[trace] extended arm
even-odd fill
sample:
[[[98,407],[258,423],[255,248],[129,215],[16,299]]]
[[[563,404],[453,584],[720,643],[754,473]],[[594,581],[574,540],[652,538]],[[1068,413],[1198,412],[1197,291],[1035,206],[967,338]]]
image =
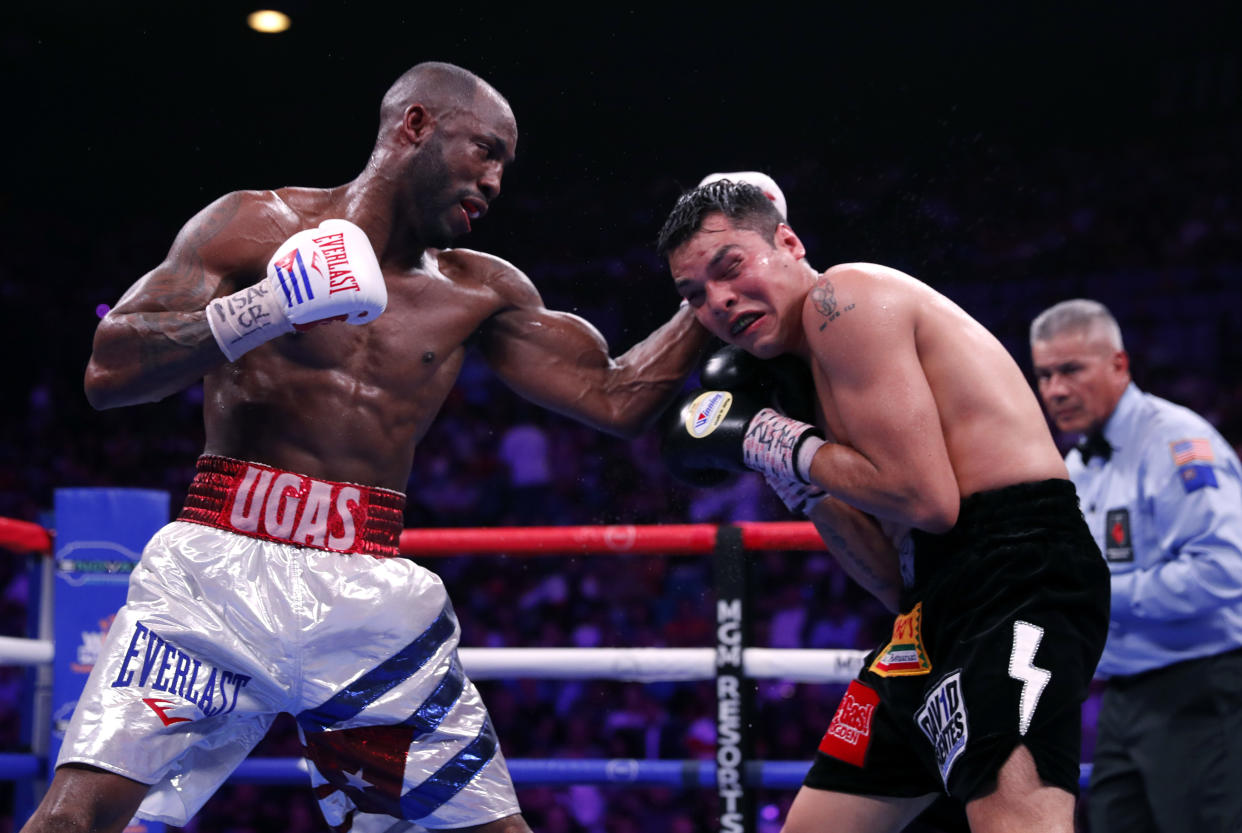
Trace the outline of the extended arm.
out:
[[[575,315],[546,309],[534,288],[524,276],[510,276],[512,305],[491,318],[480,334],[480,346],[491,367],[509,387],[533,402],[615,435],[634,436],[649,426],[671,400],[694,367],[710,338],[686,308],[619,357],[612,357],[605,339],[592,324]]]

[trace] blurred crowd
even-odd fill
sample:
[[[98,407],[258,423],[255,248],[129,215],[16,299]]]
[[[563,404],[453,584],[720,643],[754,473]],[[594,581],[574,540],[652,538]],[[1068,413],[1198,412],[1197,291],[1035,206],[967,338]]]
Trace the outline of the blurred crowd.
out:
[[[1234,160],[1241,125],[1206,133],[1127,137],[1105,151],[1072,145],[1034,147],[965,141],[933,162],[916,156],[834,164],[827,159],[791,160],[765,168],[787,192],[791,223],[803,238],[814,266],[867,259],[901,268],[937,288],[990,328],[1028,369],[1027,327],[1033,314],[1064,297],[1093,297],[1107,304],[1120,319],[1139,385],[1205,414],[1233,444],[1242,440],[1242,236],[1242,169]],[[24,332],[0,335],[10,356],[29,356],[30,341],[41,344],[39,358],[10,369],[0,446],[0,516],[47,522],[55,487],[136,485],[167,489],[179,503],[202,445],[201,391],[194,387],[159,404],[95,414],[85,403],[80,387],[98,302],[111,299],[160,259],[169,241],[153,218],[137,217],[129,240],[109,241],[108,259],[85,237],[0,261],[0,300],[25,313]],[[788,520],[788,513],[756,476],[742,476],[715,490],[692,489],[674,481],[661,466],[656,430],[630,441],[605,436],[519,401],[473,356],[419,451],[408,488],[407,527]],[[468,646],[706,646],[713,641],[711,566],[707,557],[462,555],[427,562],[448,584]],[[679,191],[710,171],[685,171],[684,180],[633,181],[623,206],[590,181],[545,194],[528,185],[493,214],[497,252],[527,270],[551,307],[574,311],[596,324],[619,353],[671,314],[677,303],[666,269],[653,255],[654,233]],[[480,683],[509,758],[711,758],[714,742],[712,685],[516,681]],[[751,557],[755,645],[800,648],[869,647],[888,635],[891,619],[822,553],[767,552]],[[544,833],[666,830],[685,833],[712,830],[716,808],[710,792],[585,786],[521,791],[528,821]],[[842,688],[766,682],[759,687],[757,754],[765,759],[809,759],[833,712]],[[186,829],[202,831],[323,830],[306,789],[229,785]],[[0,622],[6,635],[27,634],[26,561],[0,559]],[[0,750],[17,750],[22,670],[0,669]],[[598,227],[598,234],[566,240],[549,218],[555,206],[574,206],[577,224]],[[298,755],[292,722],[279,721],[258,754]],[[793,793],[763,792],[764,830],[774,830]],[[30,234],[51,236],[52,224],[31,223]]]

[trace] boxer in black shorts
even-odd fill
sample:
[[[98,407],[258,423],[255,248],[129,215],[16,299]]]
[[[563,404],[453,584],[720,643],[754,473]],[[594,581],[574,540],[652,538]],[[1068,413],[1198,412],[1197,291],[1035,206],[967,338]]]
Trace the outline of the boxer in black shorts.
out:
[[[916,579],[904,599],[889,642],[871,652],[824,737],[805,783],[812,788],[863,794],[917,796],[943,789],[964,803],[994,789],[998,771],[1019,743],[1030,751],[1041,780],[1077,794],[1081,734],[1080,709],[1107,630],[1107,572],[1082,524],[1077,522],[1077,497],[1067,480],[1048,480],[981,493],[965,498],[957,525],[946,535],[912,534]],[[1044,643],[1057,649],[1039,651]]]
[[[802,241],[759,187],[725,179],[698,187],[680,198],[661,230],[659,242],[679,292],[702,325],[756,366],[719,377],[732,381],[690,394],[665,438],[665,454],[676,472],[710,481],[721,468],[759,470],[792,510],[808,514],[843,569],[897,613],[893,640],[871,656],[867,668],[846,694],[785,824],[786,833],[899,831],[945,792],[962,802],[974,833],[1072,833],[1077,776],[1079,708],[1104,642],[1109,584],[1038,402],[1016,362],[988,331],[947,298],[909,275],[871,263],[842,264],[821,273],[809,266]],[[807,414],[784,411],[783,386],[766,379],[792,360],[813,394]]]

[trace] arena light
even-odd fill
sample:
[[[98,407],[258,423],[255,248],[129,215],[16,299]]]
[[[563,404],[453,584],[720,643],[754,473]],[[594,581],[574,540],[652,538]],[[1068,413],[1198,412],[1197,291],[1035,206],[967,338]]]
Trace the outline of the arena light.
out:
[[[274,34],[283,32],[289,29],[291,25],[291,21],[288,15],[276,10],[264,9],[255,11],[248,15],[247,20],[249,27],[255,31],[266,34]]]

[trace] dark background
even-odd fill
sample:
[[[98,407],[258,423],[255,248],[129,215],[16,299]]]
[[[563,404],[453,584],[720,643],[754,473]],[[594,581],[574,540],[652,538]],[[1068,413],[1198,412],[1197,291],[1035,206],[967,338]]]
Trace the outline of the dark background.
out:
[[[935,286],[994,277],[936,262],[936,253],[983,235],[995,237],[1039,208],[1051,161],[1071,155],[1064,188],[1116,166],[1095,188],[1148,217],[1169,176],[1223,187],[1220,172],[1164,171],[1164,158],[1208,152],[1232,156],[1239,111],[1238,29],[1228,4],[1116,4],[1112,8],[1044,3],[1002,11],[985,5],[899,4],[866,9],[755,7],[730,15],[671,6],[659,12],[584,6],[559,14],[448,5],[285,2],[295,24],[284,36],[258,35],[243,27],[248,5],[226,1],[182,4],[12,4],[0,13],[8,154],[3,192],[2,341],[7,356],[10,390],[27,389],[52,362],[56,373],[77,373],[84,364],[96,303],[110,302],[160,258],[182,222],[217,195],[230,189],[339,184],[353,177],[365,162],[376,130],[378,98],[400,71],[423,59],[451,60],[478,72],[511,99],[522,135],[501,203],[466,244],[495,252],[532,271],[540,259],[591,259],[619,245],[647,248],[676,193],[713,170],[764,169],[774,174],[790,196],[791,218],[819,263],[874,259],[907,269]],[[608,285],[615,302],[633,307],[636,325],[662,318],[673,297],[662,275],[643,274]],[[869,216],[829,210],[883,186],[887,208]],[[946,230],[919,201],[948,193],[958,224]],[[1080,258],[1078,267],[1112,266],[1126,253],[1105,250],[1103,265]],[[1018,268],[1004,280],[1040,281],[1040,272]],[[608,332],[619,348],[640,333]],[[984,305],[967,309],[998,330]],[[56,306],[50,327],[37,306]]]
[[[659,11],[581,5],[561,13],[458,5],[279,2],[295,21],[288,34],[265,37],[244,28],[249,5],[229,1],[171,4],[8,3],[0,14],[5,159],[0,201],[0,333],[5,392],[0,409],[0,516],[42,520],[57,486],[120,485],[168,487],[178,503],[202,440],[195,389],[158,404],[96,414],[80,392],[98,305],[109,304],[162,257],[184,220],[231,189],[340,185],[363,168],[375,137],[379,98],[401,71],[422,60],[451,60],[480,74],[510,99],[519,123],[518,157],[490,214],[463,244],[495,253],[527,270],[551,306],[576,310],[598,325],[618,353],[670,315],[677,300],[652,240],[677,195],[710,171],[767,170],[787,193],[791,221],[818,267],[860,259],[898,266],[943,291],[996,333],[1027,369],[1026,326],[1038,311],[1069,296],[1097,297],[1117,312],[1142,386],[1200,410],[1236,445],[1242,443],[1242,165],[1242,54],[1233,4],[903,4],[847,9],[754,4],[735,14],[669,4]],[[709,496],[675,483],[661,470],[651,436],[627,444],[524,407],[468,361],[461,385],[422,448],[411,479],[408,525],[641,522],[788,517],[770,497],[757,490],[714,508]],[[707,645],[712,614],[702,558],[614,564],[588,559],[509,562],[492,558],[434,563],[451,587],[467,644],[577,645],[585,622],[605,645]],[[709,749],[693,722],[711,711],[711,691],[595,684],[577,689],[491,685],[485,692],[510,757],[567,756],[694,756]],[[887,634],[888,620],[827,562],[756,556],[757,645],[870,645]],[[772,685],[763,690],[764,758],[804,758],[822,733],[840,691]],[[196,821],[199,830],[317,829],[304,789],[285,793],[232,787]],[[712,820],[709,796],[610,792],[607,829],[700,831]],[[556,479],[538,496],[511,490],[496,449],[506,425],[534,422],[554,443]],[[523,806],[542,831],[605,829],[565,817],[579,798],[527,790]],[[4,633],[23,635],[26,610],[17,560],[0,565]],[[16,727],[16,677],[5,672],[0,725]],[[286,728],[260,751],[297,754]],[[2,735],[3,749],[20,748],[15,727]],[[790,796],[767,797],[775,820]]]

